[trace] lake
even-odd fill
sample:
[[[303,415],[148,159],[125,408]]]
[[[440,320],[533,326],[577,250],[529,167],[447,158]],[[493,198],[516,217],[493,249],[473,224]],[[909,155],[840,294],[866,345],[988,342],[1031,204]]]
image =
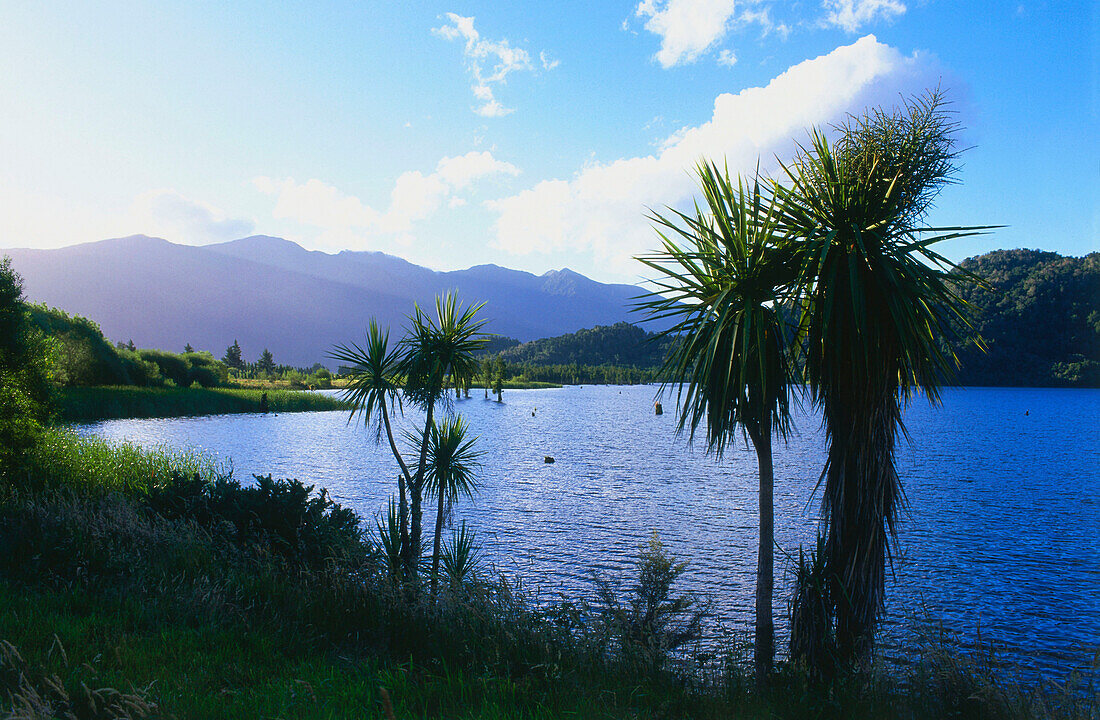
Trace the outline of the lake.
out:
[[[888,616],[883,636],[888,653],[927,617],[958,633],[963,644],[980,639],[997,643],[1005,660],[1025,673],[1063,677],[1068,669],[1087,667],[1100,643],[1100,390],[967,388],[946,391],[940,408],[916,400],[904,415],[912,444],[901,442],[898,463],[909,504],[887,590]],[[455,507],[454,522],[464,519],[475,529],[486,556],[498,570],[541,589],[545,598],[593,592],[592,573],[629,581],[639,546],[655,529],[673,557],[690,562],[681,588],[712,597],[719,623],[736,632],[752,631],[757,515],[755,454],[739,441],[720,463],[675,432],[674,399],[665,397],[665,415],[653,414],[654,387],[583,386],[549,390],[505,391],[503,404],[485,400],[480,389],[452,406],[468,420],[484,452],[479,492]],[[269,473],[327,487],[335,498],[371,518],[396,492],[397,467],[388,449],[342,411],[101,422],[77,427],[80,432],[150,446],[195,447],[231,463],[237,478]],[[806,409],[796,410],[795,436],[775,446],[776,583],[777,642],[784,647],[791,560],[815,538],[818,495],[813,494],[825,455],[819,417]],[[420,415],[407,411],[399,426],[412,428]],[[426,507],[425,529],[433,527]]]

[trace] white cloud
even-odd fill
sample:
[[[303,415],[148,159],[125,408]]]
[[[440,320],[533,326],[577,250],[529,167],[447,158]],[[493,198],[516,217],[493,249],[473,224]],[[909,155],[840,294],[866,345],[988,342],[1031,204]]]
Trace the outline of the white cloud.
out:
[[[695,60],[725,36],[736,10],[737,0],[644,0],[636,6],[635,15],[645,19],[645,29],[661,37],[661,48],[654,58],[665,68]]]
[[[716,61],[721,65],[728,67],[732,67],[736,64],[738,59],[735,53],[728,49],[723,49],[719,54]]]
[[[203,244],[239,238],[254,233],[255,224],[251,219],[229,217],[219,209],[200,201],[189,198],[172,189],[163,189],[144,192],[115,206],[101,203],[82,203],[71,198],[26,191],[17,183],[0,178],[0,235],[10,247],[61,247],[74,244],[136,234],[143,234],[162,237],[178,243]]]
[[[560,61],[556,59],[551,58],[546,51],[541,51],[539,55],[542,66],[544,70],[549,71],[554,69],[560,65]]]
[[[731,172],[751,172],[760,160],[767,170],[775,154],[789,155],[794,141],[803,139],[805,127],[826,125],[870,104],[896,101],[899,92],[919,90],[926,85],[918,57],[906,57],[869,35],[848,46],[791,67],[766,85],[716,97],[712,117],[701,125],[683,128],[667,138],[655,154],[586,165],[570,180],[545,180],[515,195],[486,203],[497,215],[493,245],[514,254],[566,251],[591,253],[597,262],[622,274],[639,271],[631,258],[654,247],[654,233],[645,217],[645,209],[685,205],[696,189],[691,170],[701,158],[727,161]]]
[[[474,80],[472,91],[480,104],[474,111],[485,117],[498,117],[512,113],[514,109],[503,106],[494,96],[494,87],[506,83],[507,76],[514,72],[535,70],[527,50],[512,46],[508,40],[491,41],[483,39],[474,26],[474,17],[464,17],[454,13],[446,13],[449,24],[432,29],[433,33],[447,40],[464,40],[463,53],[467,68]],[[541,52],[539,57],[544,70],[552,70],[560,63],[550,58],[545,52]]]
[[[226,241],[243,237],[253,233],[255,225],[251,220],[227,217],[222,211],[202,202],[185,197],[174,190],[163,189],[143,193],[136,198],[128,213],[128,222],[136,228],[135,232],[159,236],[179,242],[198,244]]]
[[[772,20],[769,7],[760,0],[643,0],[635,7],[635,16],[645,19],[645,29],[661,38],[661,47],[654,57],[664,68],[692,62],[717,46],[732,29],[756,24],[764,35],[776,32],[785,39],[790,30],[786,24],[776,25]],[[722,50],[718,61],[727,53],[732,57],[732,50]]]
[[[827,12],[826,23],[842,28],[848,32],[855,33],[864,25],[880,17],[885,20],[906,13],[906,6],[898,0],[823,0],[823,6]]]
[[[461,156],[441,158],[433,173],[425,174],[419,171],[407,171],[397,178],[391,191],[388,209],[381,211],[369,206],[356,197],[318,179],[313,179],[300,183],[291,178],[276,180],[264,176],[253,179],[254,186],[263,193],[277,197],[273,213],[276,219],[287,219],[328,232],[326,245],[336,241],[346,242],[354,233],[364,232],[385,234],[410,243],[409,233],[415,223],[432,215],[448,200],[450,208],[465,204],[465,199],[454,194],[479,180],[493,176],[516,176],[520,170],[513,165],[496,159],[487,151],[472,151]]]

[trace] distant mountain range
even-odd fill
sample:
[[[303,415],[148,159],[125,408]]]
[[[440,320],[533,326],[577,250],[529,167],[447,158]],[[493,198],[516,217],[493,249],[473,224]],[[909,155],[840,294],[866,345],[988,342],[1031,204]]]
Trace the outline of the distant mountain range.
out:
[[[382,253],[345,251],[335,254],[307,250],[288,240],[258,235],[214,245],[189,246],[140,235],[53,249],[1,249],[23,277],[25,295],[31,302],[41,302],[94,320],[112,341],[133,341],[137,346],[180,351],[185,343],[221,356],[234,339],[240,342],[247,360],[254,360],[266,346],[280,364],[309,365],[323,360],[333,344],[362,340],[367,321],[373,316],[397,335],[415,301],[430,306],[437,294],[454,289],[464,303],[483,302],[488,331],[526,341],[632,319],[628,304],[640,289],[631,285],[603,284],[567,269],[537,275],[486,264],[459,271],[437,272]]]

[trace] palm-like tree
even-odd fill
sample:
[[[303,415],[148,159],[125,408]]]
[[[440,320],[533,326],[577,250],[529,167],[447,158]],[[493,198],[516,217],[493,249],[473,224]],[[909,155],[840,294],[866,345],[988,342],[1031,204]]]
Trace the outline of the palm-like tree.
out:
[[[425,425],[420,440],[420,452],[417,470],[410,483],[411,513],[410,543],[405,559],[407,575],[414,578],[421,551],[422,502],[431,431],[436,402],[449,400],[444,384],[449,374],[456,382],[465,382],[477,376],[479,364],[476,354],[488,339],[481,331],[486,321],[477,319],[476,315],[484,303],[460,309],[456,295],[448,293],[437,298],[434,318],[416,305],[402,345],[401,359],[395,368],[405,379],[404,395],[425,410]]]
[[[341,397],[353,406],[349,421],[360,416],[367,428],[373,427],[376,442],[380,442],[384,430],[392,452],[400,467],[398,512],[401,548],[409,546],[409,508],[407,498],[407,486],[411,487],[413,478],[395,442],[389,415],[394,410],[403,411],[398,378],[399,353],[389,349],[389,332],[382,329],[372,317],[367,330],[365,348],[356,344],[338,345],[329,353],[329,357],[350,367],[349,382]]]
[[[775,658],[772,609],[773,577],[773,432],[785,437],[790,425],[789,396],[793,376],[779,306],[782,291],[797,277],[789,250],[776,242],[777,209],[771,194],[756,183],[749,190],[739,178],[736,185],[713,164],[701,164],[697,170],[706,205],[705,211],[696,205],[694,216],[675,211],[673,217],[651,216],[664,243],[662,252],[638,259],[659,273],[652,295],[638,305],[654,319],[672,319],[675,324],[661,335],[674,339],[661,374],[676,387],[679,430],[689,429],[691,439],[705,419],[707,447],[720,458],[739,427],[747,434],[756,451],[759,475],[759,537],[756,600],[755,655],[758,682],[763,683]]]
[[[805,377],[815,403],[822,409],[829,451],[823,475],[823,515],[826,522],[825,565],[832,586],[828,589],[840,659],[845,663],[869,659],[873,646],[873,632],[884,602],[885,563],[904,498],[894,460],[903,404],[919,391],[933,401],[958,364],[947,341],[958,339],[956,328],[970,328],[963,302],[952,288],[961,276],[956,267],[930,248],[935,242],[971,234],[981,228],[924,228],[923,217],[933,199],[955,172],[954,125],[947,114],[939,91],[908,103],[899,113],[874,112],[840,126],[841,138],[834,145],[816,131],[773,189],[783,206],[778,225],[788,238],[796,238],[800,257],[801,335],[805,353]]]
[[[468,426],[460,416],[454,414],[431,426],[425,483],[425,489],[436,496],[438,502],[435,521],[431,578],[431,597],[436,597],[443,522],[453,504],[461,493],[471,497],[476,485],[474,476],[481,453],[475,449],[476,437],[467,438]]]

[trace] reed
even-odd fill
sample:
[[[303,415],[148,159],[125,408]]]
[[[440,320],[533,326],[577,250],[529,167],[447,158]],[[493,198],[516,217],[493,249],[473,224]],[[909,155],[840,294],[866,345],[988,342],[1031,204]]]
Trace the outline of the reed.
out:
[[[63,428],[54,428],[47,431],[33,452],[31,484],[40,487],[66,488],[82,492],[99,491],[117,491],[127,493],[146,493],[150,487],[170,482],[174,474],[191,475],[198,474],[206,478],[229,473],[228,466],[205,454],[192,450],[178,450],[165,447],[144,448],[129,442],[113,442],[94,437],[85,437]]]
[[[331,396],[302,391],[231,388],[158,388],[127,386],[102,386],[98,387],[73,387],[63,389],[60,400],[60,419],[67,422],[85,422],[108,419],[139,418],[153,418],[261,412],[261,397],[265,392],[268,397],[268,410],[276,413],[349,409],[347,404]]]

